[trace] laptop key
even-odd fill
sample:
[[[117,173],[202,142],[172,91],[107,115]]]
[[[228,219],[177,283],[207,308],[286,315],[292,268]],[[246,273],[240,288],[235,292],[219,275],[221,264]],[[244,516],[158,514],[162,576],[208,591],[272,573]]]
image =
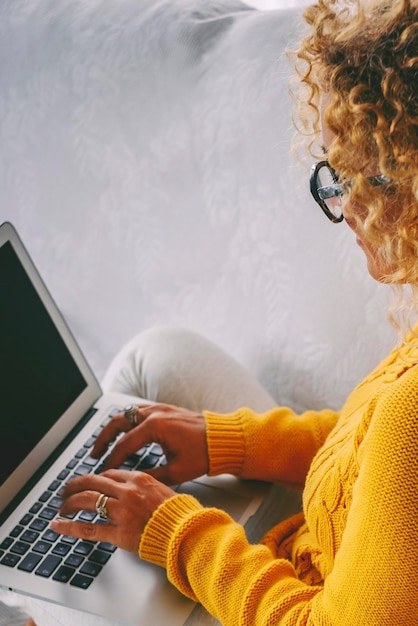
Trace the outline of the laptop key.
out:
[[[6,537],[2,542],[0,545],[0,548],[7,550],[13,543],[13,538],[9,537]]]
[[[43,535],[42,534],[42,539],[49,542],[55,542],[58,538],[60,535],[54,531],[50,530],[52,529],[47,529]]]
[[[39,563],[42,559],[41,555],[30,552],[23,559],[18,566],[18,569],[28,572],[32,572],[33,570]]]
[[[35,570],[35,574],[46,578],[51,576],[51,575],[62,561],[62,558],[54,555],[48,555],[42,562],[39,567]]]
[[[57,512],[56,510],[48,507],[45,507],[39,514],[40,518],[47,520],[52,520],[55,516]]]
[[[64,564],[71,566],[76,568],[79,567],[84,560],[84,556],[74,554],[70,554],[66,560],[65,559]]]
[[[101,542],[97,545],[100,550],[104,550],[113,553],[117,548],[116,546],[107,542]]]
[[[90,577],[80,574],[76,574],[70,582],[70,585],[73,586],[83,589],[88,589],[89,585],[90,586],[94,579]]]
[[[85,541],[80,541],[74,549],[74,553],[84,555],[82,556],[87,556],[93,549],[94,545]]]
[[[14,529],[10,532],[10,536],[15,538],[19,536],[23,529],[23,526],[18,525],[13,528]]]
[[[80,573],[95,577],[101,572],[102,568],[102,566],[97,563],[95,563],[90,561],[86,561],[80,569]]]
[[[39,502],[35,502],[29,510],[29,513],[35,514],[39,512],[39,511],[42,507],[42,504]]]
[[[98,549],[93,551],[89,558],[89,560],[103,565],[104,564],[108,561],[111,556],[111,553],[100,550],[99,551]]]
[[[78,539],[75,537],[64,535],[65,536],[61,536],[61,541],[73,545],[76,543],[77,543]]]
[[[61,565],[54,575],[52,580],[65,583],[69,581],[75,572],[76,571],[74,568],[66,566],[67,565]]]
[[[95,518],[96,517],[96,513],[94,512],[87,511],[83,511],[79,514],[79,518],[77,519],[88,522],[92,522]]]
[[[95,467],[99,462],[99,459],[94,459],[93,457],[89,456],[87,456],[87,457],[83,459],[83,465],[87,465],[91,467]]]
[[[52,551],[52,554],[56,554],[60,556],[66,556],[71,549],[71,545],[63,543],[57,543],[59,544],[55,545]]]
[[[124,466],[128,469],[130,469],[134,467],[138,464],[139,460],[139,456],[135,454],[132,454],[127,457],[124,462]]]
[[[106,455],[105,457],[101,459],[100,463],[98,464],[94,470],[94,474],[98,474],[102,472],[107,461],[109,457],[109,455]]]
[[[52,494],[51,492],[47,490],[48,491],[43,492],[39,498],[39,501],[43,503],[47,502],[51,496]]]
[[[151,447],[151,451],[154,455],[161,456],[164,454],[164,453],[160,445],[161,444],[153,443]]]
[[[49,507],[55,509],[59,509],[61,506],[63,501],[62,500],[59,496],[55,496],[49,501],[48,506]]]
[[[88,466],[83,464],[80,464],[74,471],[74,475],[78,476],[82,476],[87,474],[91,472],[91,467]]]
[[[21,557],[15,554],[12,554],[8,553],[1,559],[1,564],[5,565],[9,567],[13,567],[19,562]]]
[[[137,469],[148,469],[156,466],[160,460],[160,456],[154,455],[150,453],[142,460],[141,460],[140,464]]]
[[[20,520],[20,524],[24,526],[25,526],[31,522],[33,518],[33,515],[31,515],[28,513],[23,516],[24,517]]]
[[[41,554],[46,554],[52,545],[50,542],[41,540],[34,545],[33,550]]]
[[[34,531],[28,530],[26,530],[21,536],[21,540],[29,543],[33,543],[35,541],[39,538],[39,533]]]
[[[44,520],[38,519],[40,518],[35,518],[31,524],[29,526],[30,529],[33,530],[42,532],[48,525],[48,522]]]
[[[62,561],[61,557],[52,554],[48,554],[48,555],[42,562],[38,568],[35,572],[38,576],[43,576],[43,578],[49,578],[54,571],[55,571]]]
[[[10,552],[17,554],[22,555],[26,553],[30,547],[30,545],[21,541],[16,541],[10,549]]]

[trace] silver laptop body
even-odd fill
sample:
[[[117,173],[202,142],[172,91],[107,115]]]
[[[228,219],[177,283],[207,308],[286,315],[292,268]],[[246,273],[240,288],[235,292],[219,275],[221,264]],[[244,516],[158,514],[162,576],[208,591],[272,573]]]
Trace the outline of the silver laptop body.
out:
[[[113,413],[128,403],[144,400],[120,394],[103,394],[101,388],[11,223],[0,225],[0,342],[2,354],[0,363],[1,435],[2,460],[0,464],[0,587],[135,625],[181,626],[194,608],[194,603],[182,596],[167,580],[163,569],[141,561],[138,557],[108,544],[97,544],[53,536],[48,523],[58,510],[59,490],[74,473],[96,471],[88,454],[92,439]],[[178,491],[192,493],[204,504],[225,509],[240,523],[244,523],[258,508],[263,495],[230,476],[212,478],[206,477],[178,486]],[[141,462],[160,462],[151,445]]]

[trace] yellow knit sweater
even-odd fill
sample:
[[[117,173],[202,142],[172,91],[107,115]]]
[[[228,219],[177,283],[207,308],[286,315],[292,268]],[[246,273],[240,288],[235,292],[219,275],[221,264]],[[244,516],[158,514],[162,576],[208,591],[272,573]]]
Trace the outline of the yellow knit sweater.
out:
[[[308,625],[325,626],[418,626],[418,365],[413,365],[407,348],[394,351],[354,390],[339,414],[331,411],[309,412],[297,416],[288,408],[278,408],[260,416],[244,408],[229,416],[206,413],[211,474],[230,472],[242,477],[258,478],[302,486],[306,478],[303,496],[304,516],[296,516],[271,530],[260,545],[249,545],[241,527],[221,510],[203,508],[192,496],[176,495],[159,507],[147,525],[140,544],[139,556],[166,568],[169,579],[183,593],[200,602],[226,626]]]

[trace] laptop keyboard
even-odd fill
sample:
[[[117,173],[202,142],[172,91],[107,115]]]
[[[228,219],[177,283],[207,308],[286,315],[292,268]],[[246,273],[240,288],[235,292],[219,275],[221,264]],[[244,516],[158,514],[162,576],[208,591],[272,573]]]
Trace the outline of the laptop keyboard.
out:
[[[49,528],[49,522],[57,515],[62,501],[60,495],[66,483],[74,477],[94,472],[98,473],[102,470],[106,459],[97,460],[90,457],[88,453],[100,431],[120,409],[114,409],[110,414],[87,440],[83,446],[58,474],[45,491],[22,518],[20,522],[0,544],[0,563],[4,565],[62,583],[67,583],[81,589],[88,589],[92,582],[97,577],[116,549],[114,545],[104,542],[87,541],[57,534]],[[143,470],[162,465],[165,461],[162,449],[158,444],[153,443],[146,446],[126,459],[120,469]],[[95,512],[83,511],[68,517],[86,522],[105,523]]]

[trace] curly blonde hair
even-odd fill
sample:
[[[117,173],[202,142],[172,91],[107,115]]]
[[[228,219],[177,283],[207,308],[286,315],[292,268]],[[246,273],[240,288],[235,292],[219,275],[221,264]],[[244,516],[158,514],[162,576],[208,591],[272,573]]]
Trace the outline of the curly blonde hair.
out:
[[[296,122],[300,132],[310,138],[309,144],[310,152],[316,155],[321,132],[320,123],[321,97],[325,94],[327,98],[323,114],[325,122],[336,137],[328,151],[328,160],[343,182],[350,181],[350,198],[367,207],[367,215],[361,225],[370,242],[395,271],[382,279],[386,282],[397,284],[409,283],[412,290],[409,309],[418,305],[418,0],[320,0],[305,10],[304,17],[310,29],[296,53],[296,68],[298,76]],[[367,172],[377,169],[393,181],[388,186],[377,188],[367,181]],[[392,202],[397,208],[395,230],[389,233],[387,227],[387,205]],[[381,220],[386,207],[386,220]]]

